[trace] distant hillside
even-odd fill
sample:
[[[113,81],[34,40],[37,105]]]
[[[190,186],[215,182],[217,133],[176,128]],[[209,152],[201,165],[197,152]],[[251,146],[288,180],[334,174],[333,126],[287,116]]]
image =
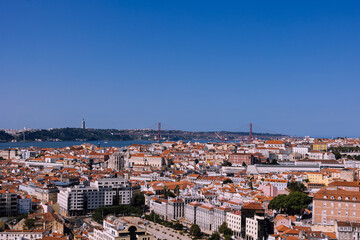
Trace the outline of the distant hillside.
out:
[[[11,135],[2,130],[0,130],[0,141],[10,141],[14,139],[15,138]]]
[[[92,129],[70,128],[58,128],[60,129],[26,131],[25,134],[26,141],[35,141],[39,140],[44,141],[70,141],[85,140],[90,141],[107,140],[111,141],[138,140],[152,140],[156,139],[158,132],[155,130],[127,130],[105,129]],[[161,136],[163,140],[219,140],[215,132],[208,131],[199,132],[175,130],[161,130]],[[223,132],[218,132],[222,137],[228,140],[239,140],[248,136],[248,132],[233,132],[221,131]],[[253,133],[253,136],[257,138],[264,139],[278,138],[286,136],[286,135],[264,133]],[[13,136],[0,133],[0,139],[6,141],[10,141],[14,139],[19,141],[23,141],[23,134],[19,134]]]

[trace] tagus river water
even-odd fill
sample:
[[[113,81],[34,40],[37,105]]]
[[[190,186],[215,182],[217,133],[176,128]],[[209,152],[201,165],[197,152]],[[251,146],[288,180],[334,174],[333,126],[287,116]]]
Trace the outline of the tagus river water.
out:
[[[13,148],[26,148],[30,147],[49,148],[61,148],[69,146],[80,145],[86,143],[92,144],[95,145],[99,145],[103,147],[121,147],[128,146],[134,144],[150,144],[153,142],[149,141],[69,141],[49,142],[46,141],[42,142],[1,142],[0,145],[0,149]]]
[[[86,143],[92,144],[95,145],[99,145],[102,147],[123,147],[128,146],[134,144],[150,144],[154,142],[155,141],[61,141],[57,142],[53,141],[47,142],[49,141],[46,141],[42,142],[0,142],[0,149],[15,148],[27,148],[31,147],[46,148],[61,148],[70,146],[79,145]],[[190,141],[193,142],[198,142],[202,143],[211,142],[219,142],[218,140],[208,141],[201,140],[199,141]]]

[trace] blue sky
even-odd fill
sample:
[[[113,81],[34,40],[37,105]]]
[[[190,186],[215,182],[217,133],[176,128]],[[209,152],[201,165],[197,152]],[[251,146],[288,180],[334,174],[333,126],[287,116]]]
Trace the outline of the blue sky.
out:
[[[2,0],[0,4],[0,100],[2,112],[0,119],[0,128],[23,128],[80,127],[82,117],[86,118],[88,127],[99,128],[146,128],[161,120],[167,128],[189,130],[248,130],[240,127],[250,122],[276,133],[318,136],[360,136],[358,103],[360,84],[360,1],[196,1],[66,1]]]

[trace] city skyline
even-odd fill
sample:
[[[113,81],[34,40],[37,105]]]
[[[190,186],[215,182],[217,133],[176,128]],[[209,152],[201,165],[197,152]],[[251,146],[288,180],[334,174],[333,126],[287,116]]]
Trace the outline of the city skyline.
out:
[[[358,120],[360,116],[354,109],[360,84],[358,80],[360,59],[359,52],[360,2],[351,2],[344,4],[330,1],[274,2],[246,2],[231,1],[226,4],[214,1],[149,2],[143,1],[75,2],[69,1],[1,1],[0,6],[1,34],[0,75],[1,89],[0,100],[6,113],[0,119],[0,128],[43,128],[79,127],[82,118],[87,119],[86,127],[126,129],[145,128],[157,122],[164,122],[174,129],[194,131],[209,131],[232,130],[251,122],[277,133],[302,136],[306,135],[324,137],[340,136],[359,137]]]

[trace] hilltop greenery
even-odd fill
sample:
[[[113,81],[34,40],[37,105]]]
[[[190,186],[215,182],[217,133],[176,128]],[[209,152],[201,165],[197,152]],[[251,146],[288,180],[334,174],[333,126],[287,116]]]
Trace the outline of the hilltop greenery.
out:
[[[58,128],[54,129],[49,129],[31,130],[25,131],[25,137],[26,141],[34,141],[38,140],[45,141],[77,141],[81,140],[92,141],[106,140],[111,141],[138,140],[153,140],[157,138],[158,132],[157,130],[146,129],[128,130],[106,129],[98,129],[66,128]],[[219,140],[215,132],[195,132],[176,130],[162,130],[161,135],[163,139],[174,141],[179,140]],[[4,131],[0,131],[0,141],[10,141],[12,140],[23,141],[24,134],[20,133],[13,135],[6,134]],[[224,131],[219,133],[230,141],[237,140],[242,136],[246,136],[249,134],[245,132],[228,132]],[[284,135],[277,135],[265,133],[253,133],[253,135],[263,139],[267,139],[286,136]]]
[[[10,141],[14,139],[15,138],[11,135],[2,130],[0,130],[0,141]]]
[[[336,159],[341,159],[339,158],[345,157],[349,159],[353,159],[360,160],[360,151],[360,147],[356,146],[357,147],[350,147],[341,146],[337,147],[331,147],[329,150],[335,155]],[[345,153],[358,153],[359,155],[348,155]]]

